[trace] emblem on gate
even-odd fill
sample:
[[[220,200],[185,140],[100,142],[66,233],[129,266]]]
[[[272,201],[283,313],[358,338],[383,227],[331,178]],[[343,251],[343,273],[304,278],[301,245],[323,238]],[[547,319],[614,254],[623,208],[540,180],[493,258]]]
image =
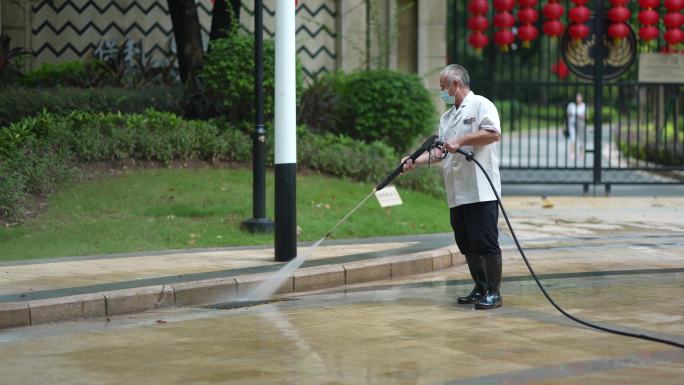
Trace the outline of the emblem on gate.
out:
[[[581,78],[589,80],[594,80],[594,75],[596,36],[593,32],[593,17],[590,23],[591,29],[590,35],[584,40],[577,42],[566,31],[561,41],[561,53],[565,62],[572,73]],[[630,32],[627,37],[619,40],[614,40],[606,35],[603,36],[603,41],[604,53],[603,57],[604,67],[604,79],[609,80],[617,78],[626,72],[635,60],[637,51],[637,40],[633,31],[630,26]],[[604,24],[604,32],[609,24],[607,20]]]

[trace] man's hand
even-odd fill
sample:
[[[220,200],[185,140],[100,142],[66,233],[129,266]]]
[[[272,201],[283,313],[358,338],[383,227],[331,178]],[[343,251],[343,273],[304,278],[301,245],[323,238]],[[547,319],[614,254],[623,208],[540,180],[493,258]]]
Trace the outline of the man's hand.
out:
[[[416,165],[411,158],[407,156],[407,157],[402,158],[401,164],[402,163],[404,164],[403,168],[403,172],[407,172],[413,170],[416,166]]]
[[[459,140],[459,138],[451,138],[445,142],[444,147],[449,153],[455,153],[462,145]]]

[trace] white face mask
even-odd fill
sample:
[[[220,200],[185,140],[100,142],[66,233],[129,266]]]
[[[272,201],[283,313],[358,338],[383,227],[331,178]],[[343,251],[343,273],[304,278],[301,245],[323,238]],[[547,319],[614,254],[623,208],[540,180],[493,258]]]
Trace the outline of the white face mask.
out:
[[[455,96],[453,96],[449,95],[448,91],[451,87],[451,83],[448,89],[440,91],[440,96],[441,98],[446,104],[450,105],[454,105],[455,103]]]

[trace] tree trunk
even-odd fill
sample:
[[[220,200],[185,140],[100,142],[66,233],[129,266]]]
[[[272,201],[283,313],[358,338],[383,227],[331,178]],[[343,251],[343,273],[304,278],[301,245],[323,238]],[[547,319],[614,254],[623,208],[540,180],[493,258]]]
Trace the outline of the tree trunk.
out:
[[[188,86],[190,91],[194,90],[197,84],[197,78],[203,62],[203,51],[201,35],[201,28],[198,16],[196,4],[194,0],[168,0],[169,10],[172,22],[177,49],[177,56],[179,65],[179,69],[182,82]]]
[[[229,32],[234,28],[239,26],[240,4],[240,0],[215,0],[212,15],[212,21],[210,35],[210,41],[220,38],[226,37]],[[230,8],[228,8],[228,3],[230,3]],[[234,21],[237,25],[232,25]]]

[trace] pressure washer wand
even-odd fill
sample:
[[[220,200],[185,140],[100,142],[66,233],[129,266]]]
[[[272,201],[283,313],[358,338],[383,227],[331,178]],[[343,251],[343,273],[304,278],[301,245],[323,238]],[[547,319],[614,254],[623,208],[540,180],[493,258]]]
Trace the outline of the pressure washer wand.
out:
[[[375,191],[379,191],[385,187],[394,179],[403,172],[403,168],[407,160],[410,159],[414,161],[425,152],[431,150],[434,144],[437,139],[437,135],[433,135],[425,140],[421,146],[410,156],[396,168],[393,172],[388,175],[376,186]]]

